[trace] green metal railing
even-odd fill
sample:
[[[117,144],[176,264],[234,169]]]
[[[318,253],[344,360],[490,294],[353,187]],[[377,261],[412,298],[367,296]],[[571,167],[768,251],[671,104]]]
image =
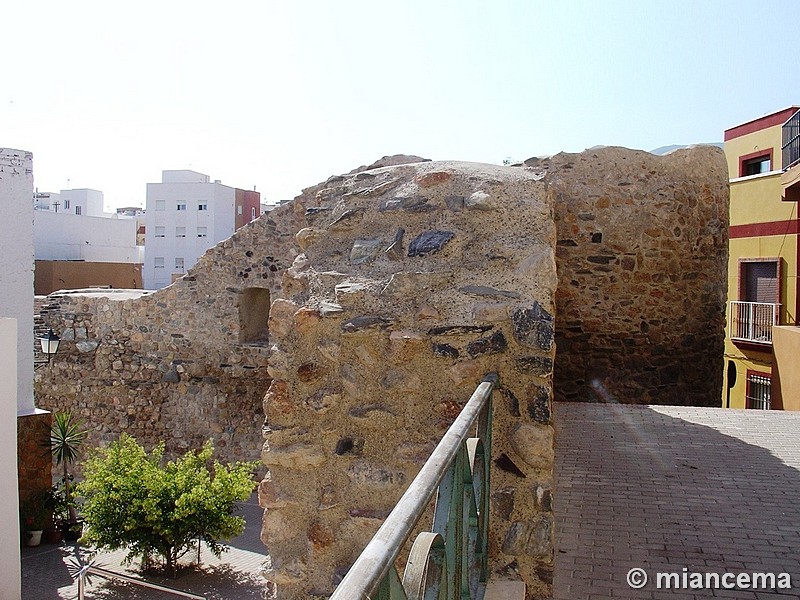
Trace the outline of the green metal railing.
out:
[[[330,600],[482,600],[488,575],[487,556],[491,451],[492,411],[491,393],[499,381],[494,373],[485,377],[391,513],[339,585]],[[421,532],[414,541],[401,579],[393,564],[434,496],[435,503],[432,531]],[[475,437],[469,437],[471,431],[475,431]]]

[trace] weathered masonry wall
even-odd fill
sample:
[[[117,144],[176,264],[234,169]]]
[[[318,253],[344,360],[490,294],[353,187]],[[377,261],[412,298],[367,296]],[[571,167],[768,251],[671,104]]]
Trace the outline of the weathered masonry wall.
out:
[[[327,596],[372,536],[486,373],[498,372],[502,390],[495,394],[492,496],[494,500],[490,543],[493,569],[512,566],[527,580],[532,596],[547,597],[550,593],[552,559],[550,499],[552,484],[551,374],[554,354],[555,230],[543,184],[527,171],[485,165],[429,162],[370,171],[329,180],[294,201],[305,206],[307,225],[296,234],[302,250],[284,277],[283,297],[273,303],[270,318],[272,383],[264,403],[268,431],[262,459],[271,471],[260,488],[261,504],[267,508],[262,538],[272,557],[270,577],[277,585],[280,599]]]
[[[267,217],[240,229],[234,237],[209,250],[201,261],[174,285],[154,293],[116,290],[92,290],[57,292],[45,298],[40,312],[44,327],[51,325],[63,340],[51,365],[36,372],[37,405],[48,410],[70,410],[82,416],[90,427],[89,446],[109,442],[125,430],[149,447],[165,439],[169,455],[200,446],[204,440],[212,437],[223,460],[258,460],[262,439],[262,399],[270,381],[266,366],[269,351],[267,341],[268,298],[279,290],[282,273],[289,266],[282,257],[295,254],[293,207],[280,207],[275,214],[280,224]]]
[[[329,593],[401,494],[482,377],[491,370],[500,374],[501,388],[495,395],[495,434],[490,549],[494,576],[524,578],[532,599],[549,596],[552,572],[552,399],[711,405],[719,397],[726,274],[727,176],[721,151],[701,147],[661,157],[613,147],[529,162],[521,168],[455,163],[403,163],[394,159],[327,180],[213,247],[182,279],[158,292],[99,290],[57,292],[45,298],[41,316],[64,340],[51,365],[36,371],[37,406],[52,410],[68,409],[84,417],[90,427],[89,445],[105,443],[127,430],[149,447],[164,438],[170,455],[196,446],[212,436],[224,460],[262,458],[265,465],[258,496],[266,510],[262,538],[271,556],[268,574],[283,600]]]
[[[558,273],[555,382],[556,400],[709,406],[718,405],[721,386],[725,315],[728,214],[727,170],[723,152],[714,146],[701,146],[660,157],[619,148],[607,148],[576,154],[560,154],[546,161],[526,161],[528,166],[546,173],[547,193],[554,207],[558,239],[556,260]]]

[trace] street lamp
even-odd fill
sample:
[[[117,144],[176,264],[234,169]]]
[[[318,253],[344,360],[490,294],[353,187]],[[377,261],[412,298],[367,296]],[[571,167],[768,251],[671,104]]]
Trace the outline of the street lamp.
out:
[[[59,347],[60,339],[53,331],[51,327],[43,337],[39,338],[42,352],[47,356],[47,360],[43,361],[34,361],[34,368],[37,368],[46,364],[49,364],[52,358],[56,353]]]

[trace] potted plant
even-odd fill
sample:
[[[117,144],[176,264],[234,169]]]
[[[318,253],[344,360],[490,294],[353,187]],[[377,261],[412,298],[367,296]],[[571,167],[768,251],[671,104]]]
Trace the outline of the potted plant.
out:
[[[32,547],[40,544],[47,517],[47,509],[45,504],[43,491],[33,494],[22,506],[22,529],[25,534],[24,540],[26,545]]]
[[[71,486],[71,481],[73,477],[69,472],[69,468],[78,458],[81,446],[85,441],[88,432],[83,427],[82,421],[76,418],[69,412],[58,412],[53,414],[53,422],[48,443],[51,452],[56,460],[56,465],[63,465],[63,478],[62,476],[64,498],[68,513],[66,522],[64,526],[64,535],[67,540],[75,541],[80,536],[81,524],[73,500]]]
[[[49,517],[44,532],[44,540],[48,543],[59,543],[63,538],[63,534],[65,526],[69,520],[69,512],[64,490],[62,486],[58,485],[54,485],[45,495],[45,506]]]

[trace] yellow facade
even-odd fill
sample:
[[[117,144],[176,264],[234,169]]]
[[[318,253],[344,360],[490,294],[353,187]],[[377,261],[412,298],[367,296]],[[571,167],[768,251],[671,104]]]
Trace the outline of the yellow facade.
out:
[[[721,405],[733,408],[754,408],[753,389],[772,398],[771,409],[800,409],[800,403],[795,392],[780,389],[781,381],[791,383],[794,379],[784,376],[779,378],[775,367],[777,354],[781,356],[784,365],[789,363],[793,350],[783,347],[776,349],[775,344],[796,343],[798,338],[781,332],[776,338],[770,325],[770,334],[750,337],[735,326],[733,322],[748,322],[741,311],[747,307],[738,303],[744,301],[744,269],[749,262],[771,262],[777,258],[777,295],[771,302],[780,306],[774,307],[764,303],[755,303],[777,316],[777,325],[797,326],[798,320],[798,231],[800,227],[797,202],[788,202],[783,199],[782,174],[782,124],[799,109],[791,107],[726,131],[725,151],[730,177],[730,230],[728,280],[728,320],[725,345],[725,382]],[[770,166],[757,174],[747,175],[746,162],[763,160],[764,156],[771,156]],[[730,369],[736,369],[735,384],[728,390]],[[750,389],[751,400],[746,399]]]

